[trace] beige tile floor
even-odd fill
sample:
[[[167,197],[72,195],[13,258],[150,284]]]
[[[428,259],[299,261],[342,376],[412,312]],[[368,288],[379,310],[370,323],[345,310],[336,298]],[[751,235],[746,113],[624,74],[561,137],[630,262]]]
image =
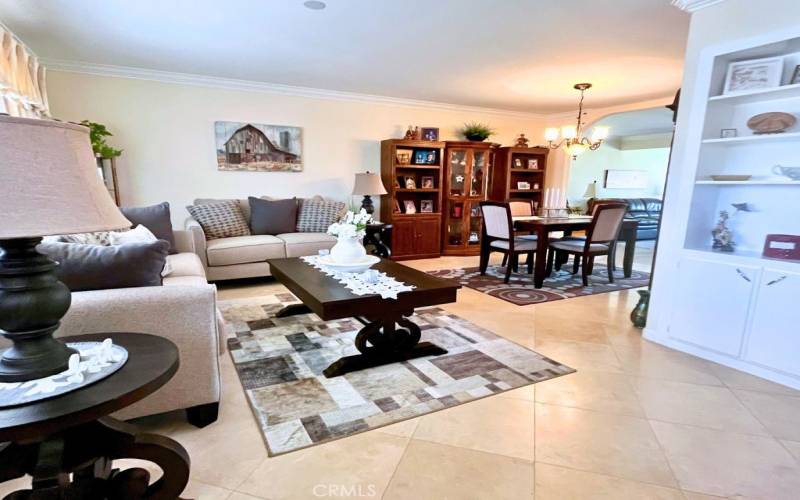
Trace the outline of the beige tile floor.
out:
[[[140,422],[149,430],[171,436],[186,447],[192,457],[192,477],[185,497],[228,500],[341,498],[438,499],[676,499],[697,500],[724,497],[770,500],[800,498],[800,393],[645,341],[627,318],[638,297],[635,291],[625,291],[521,307],[463,288],[458,302],[444,307],[484,327],[578,369],[578,373],[319,446],[269,459],[228,355],[221,357],[223,392],[220,420],[202,431],[187,425],[180,414],[151,417]],[[221,287],[220,298],[250,297],[281,288],[277,283],[263,282]],[[442,258],[408,263],[425,270],[476,264],[474,258]],[[650,253],[642,250],[637,256],[637,267],[647,270]]]

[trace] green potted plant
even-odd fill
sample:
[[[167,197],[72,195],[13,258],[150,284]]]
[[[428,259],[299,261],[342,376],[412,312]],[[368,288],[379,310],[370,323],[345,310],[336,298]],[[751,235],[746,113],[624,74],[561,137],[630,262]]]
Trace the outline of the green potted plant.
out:
[[[116,149],[106,143],[106,137],[109,137],[113,135],[108,130],[105,125],[87,120],[82,120],[81,125],[88,127],[90,131],[90,140],[94,154],[98,158],[98,162],[104,159],[115,158],[121,155],[122,150]]]
[[[464,127],[461,131],[465,138],[471,141],[475,141],[479,142],[485,140],[495,133],[488,125],[476,122],[471,122],[469,123],[465,123]]]

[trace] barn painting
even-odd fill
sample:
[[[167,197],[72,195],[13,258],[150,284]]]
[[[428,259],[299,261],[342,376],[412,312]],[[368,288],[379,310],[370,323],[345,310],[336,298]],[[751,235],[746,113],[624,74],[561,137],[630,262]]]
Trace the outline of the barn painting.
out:
[[[231,122],[215,122],[215,134],[218,168],[223,171],[282,172],[299,172],[303,170],[302,153],[302,129],[298,127]]]

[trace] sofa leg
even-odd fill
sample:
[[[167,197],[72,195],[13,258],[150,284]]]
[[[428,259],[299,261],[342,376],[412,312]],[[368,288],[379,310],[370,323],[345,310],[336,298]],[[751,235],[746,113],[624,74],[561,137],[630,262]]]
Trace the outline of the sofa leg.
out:
[[[198,428],[203,428],[217,420],[219,411],[219,402],[212,403],[195,406],[185,410],[188,422]]]

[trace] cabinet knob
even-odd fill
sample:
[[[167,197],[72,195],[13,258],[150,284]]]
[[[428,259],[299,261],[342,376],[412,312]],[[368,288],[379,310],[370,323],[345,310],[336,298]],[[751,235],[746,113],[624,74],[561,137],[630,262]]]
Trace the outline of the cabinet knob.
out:
[[[751,282],[751,280],[741,269],[737,268],[736,267],[736,271],[745,281],[750,282]]]
[[[787,277],[787,275],[782,275],[784,276],[780,276],[780,277],[770,281],[766,284],[766,286],[770,286],[778,283],[786,279]]]

